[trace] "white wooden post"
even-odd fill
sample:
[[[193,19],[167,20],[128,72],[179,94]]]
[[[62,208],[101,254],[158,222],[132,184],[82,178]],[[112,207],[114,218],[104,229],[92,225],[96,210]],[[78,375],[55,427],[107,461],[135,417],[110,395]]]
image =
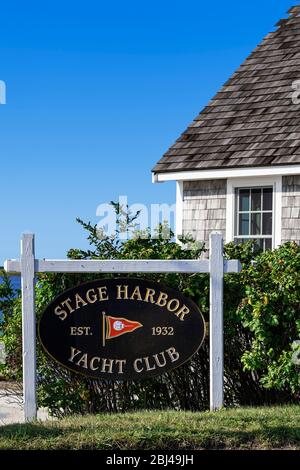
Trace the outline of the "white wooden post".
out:
[[[34,281],[35,273],[34,265],[35,261],[34,254],[34,234],[23,234],[21,241],[21,278],[22,300],[22,316],[23,360],[23,385],[24,407],[24,413],[25,421],[31,421],[37,418],[36,389],[36,332],[35,309]]]
[[[210,254],[209,258],[210,262],[210,336],[210,410],[214,411],[223,407],[223,377],[224,371],[223,318],[223,291],[224,269],[223,246],[223,241],[222,234],[217,232],[210,233]]]

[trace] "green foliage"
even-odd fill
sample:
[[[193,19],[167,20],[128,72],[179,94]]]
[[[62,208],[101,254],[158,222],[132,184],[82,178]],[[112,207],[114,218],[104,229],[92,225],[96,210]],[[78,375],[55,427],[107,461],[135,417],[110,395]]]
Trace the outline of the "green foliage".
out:
[[[244,328],[251,331],[253,338],[250,346],[241,359],[245,369],[255,371],[260,374],[260,381],[266,388],[279,390],[289,396],[299,397],[300,385],[300,369],[292,360],[294,341],[300,336],[300,247],[295,243],[287,243],[273,251],[267,251],[256,258],[254,265],[250,265],[242,276],[242,281],[245,288],[246,295],[237,312]]]
[[[225,276],[224,298],[225,366],[225,405],[246,404],[254,405],[297,400],[299,396],[299,368],[291,360],[295,347],[292,343],[299,337],[300,329],[299,311],[300,301],[300,248],[295,244],[286,244],[276,250],[257,255],[253,242],[242,245],[229,244],[225,246],[225,256],[242,260],[243,270],[238,274]],[[46,357],[38,344],[38,396],[40,405],[48,407],[53,415],[59,416],[72,413],[86,413],[124,411],[135,409],[180,409],[196,411],[208,408],[209,377],[208,338],[203,346],[188,363],[160,377],[138,382],[115,383],[83,378],[72,372],[64,369]],[[169,229],[164,223],[158,227],[156,237],[152,239],[149,231],[136,232],[131,239],[121,242],[118,236],[120,230],[124,230],[123,222],[119,219],[119,228],[114,236],[108,238],[93,225],[77,220],[88,233],[89,250],[70,249],[67,256],[72,259],[198,259],[204,252],[206,247],[185,236],[179,245],[164,235]],[[0,288],[0,308],[3,312],[2,327],[8,362],[0,367],[0,373],[10,379],[21,380],[21,303],[19,293],[13,292],[8,279],[4,277],[4,283]],[[197,303],[208,322],[209,309],[209,277],[205,274],[156,273],[142,276],[178,289]],[[40,274],[36,286],[36,308],[38,320],[47,305],[61,292],[82,282],[108,276],[99,274]],[[115,204],[118,218],[125,217],[126,226],[133,225],[136,218]]]
[[[20,360],[22,353],[22,333],[21,310],[21,299],[19,291],[15,292],[10,280],[4,270],[0,272],[2,282],[0,284],[0,310],[2,314],[0,320],[1,341],[5,343],[6,360],[6,364],[0,364],[0,378],[13,378],[17,380],[22,380],[22,370],[20,367]]]

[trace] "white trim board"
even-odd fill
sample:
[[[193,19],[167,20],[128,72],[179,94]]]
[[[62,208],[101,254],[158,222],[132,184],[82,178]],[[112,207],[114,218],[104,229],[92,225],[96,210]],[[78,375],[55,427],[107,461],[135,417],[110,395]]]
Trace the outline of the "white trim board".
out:
[[[176,181],[176,204],[175,225],[175,235],[177,243],[179,242],[179,241],[178,237],[182,235],[183,233],[183,181]]]
[[[192,260],[76,260],[34,259],[34,269],[35,273],[48,273],[52,272],[59,273],[131,273],[135,272],[154,273],[164,273],[168,272],[177,273],[210,273],[209,261],[200,259]],[[13,274],[17,274],[21,272],[21,264],[20,260],[5,260],[4,265],[5,271]],[[239,260],[224,260],[224,273],[238,272],[239,264]]]
[[[226,210],[226,243],[234,240],[234,210],[235,188],[240,187],[251,187],[273,185],[273,191],[273,249],[281,244],[282,208],[282,176],[270,176],[268,177],[236,178],[228,178],[227,181]]]
[[[300,165],[286,165],[284,166],[276,166],[244,168],[224,169],[201,170],[177,172],[159,173],[152,173],[152,180],[154,183],[177,180],[178,181],[184,181],[214,179],[222,179],[233,178],[250,177],[271,176],[300,175]]]

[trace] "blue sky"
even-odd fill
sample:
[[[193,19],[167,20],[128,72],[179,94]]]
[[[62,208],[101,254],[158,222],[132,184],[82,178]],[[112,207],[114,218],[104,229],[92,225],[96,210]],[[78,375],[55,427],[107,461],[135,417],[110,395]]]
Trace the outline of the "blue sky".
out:
[[[166,0],[138,1],[67,1],[35,2],[1,2],[0,77],[7,84],[7,104],[0,106],[1,197],[0,202],[0,266],[5,258],[19,258],[19,239],[23,230],[36,233],[36,251],[38,257],[63,258],[70,247],[86,247],[84,232],[75,221],[76,216],[97,223],[96,208],[100,203],[117,199],[120,193],[127,195],[129,204],[137,202],[148,204],[175,201],[175,186],[173,182],[156,185],[151,184],[151,168],[165,151],[252,50],[296,1],[254,0],[250,2],[222,1],[207,2]]]

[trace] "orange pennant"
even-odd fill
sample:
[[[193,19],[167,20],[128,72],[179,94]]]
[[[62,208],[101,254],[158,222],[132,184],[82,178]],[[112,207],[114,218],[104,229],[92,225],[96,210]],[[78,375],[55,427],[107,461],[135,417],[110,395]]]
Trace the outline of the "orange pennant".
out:
[[[107,327],[106,328],[106,333],[103,332],[103,337],[108,340],[119,336],[128,333],[130,333],[143,326],[140,322],[129,320],[122,317],[105,316],[105,314],[103,311],[103,319],[106,319],[103,322],[103,328]]]

